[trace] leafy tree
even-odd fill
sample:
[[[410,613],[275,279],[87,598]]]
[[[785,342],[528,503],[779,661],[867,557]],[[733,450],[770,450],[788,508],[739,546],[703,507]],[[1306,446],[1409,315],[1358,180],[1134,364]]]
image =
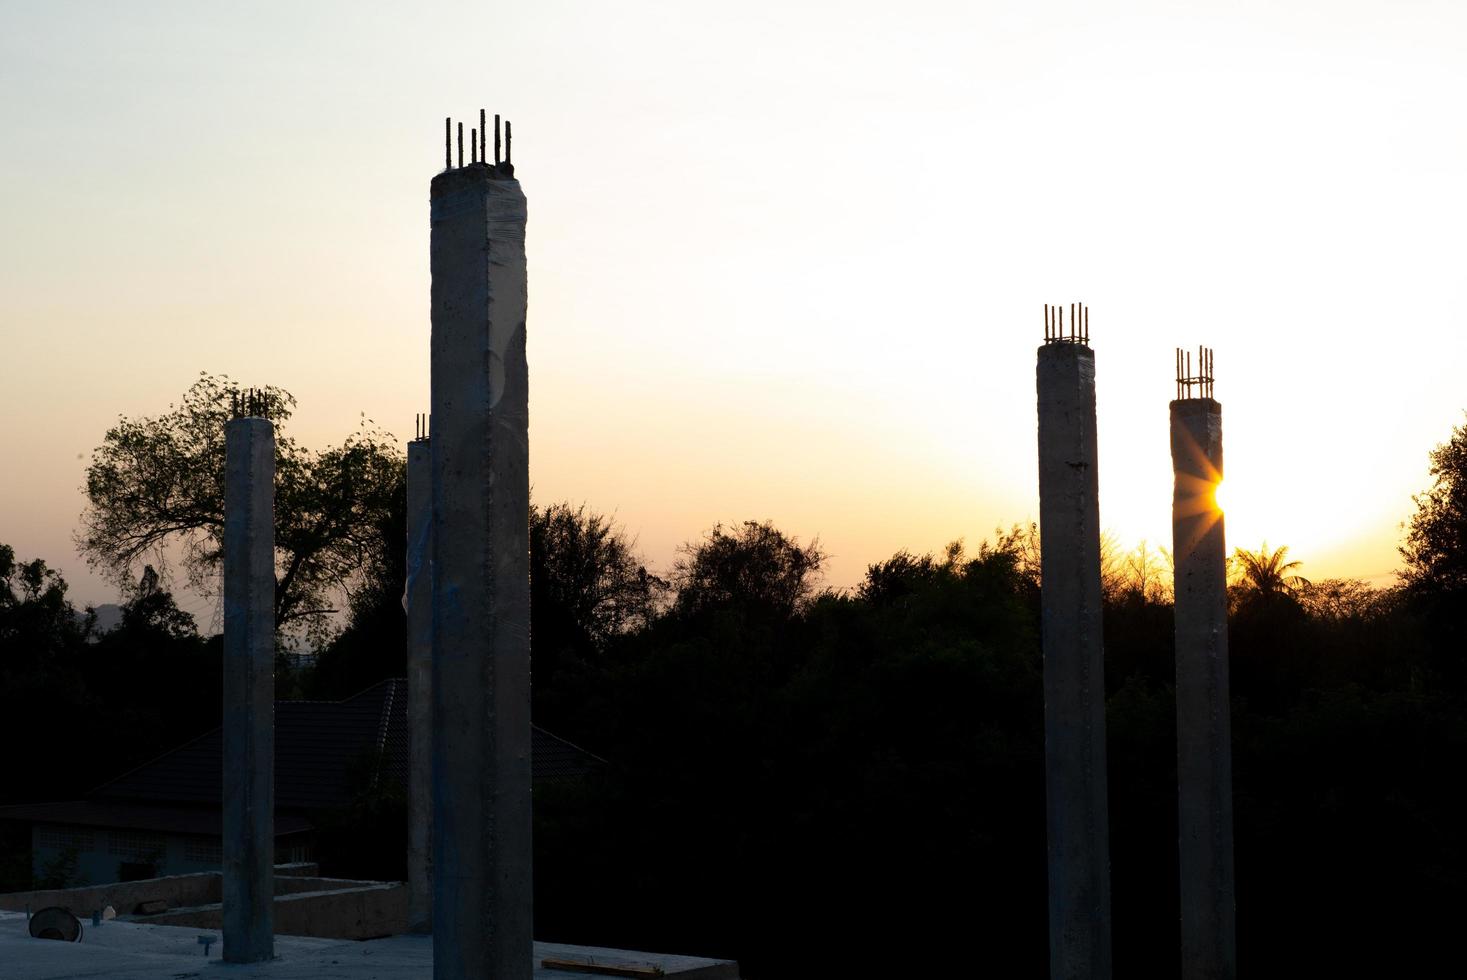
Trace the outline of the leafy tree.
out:
[[[1434,482],[1429,490],[1412,498],[1417,508],[1407,527],[1406,543],[1399,549],[1407,565],[1401,578],[1415,592],[1460,595],[1467,593],[1467,422],[1454,428],[1451,438],[1430,452],[1430,473]]]
[[[549,614],[537,623],[550,630],[557,627],[574,632],[578,645],[591,649],[602,649],[613,637],[647,624],[655,615],[668,589],[666,582],[648,573],[625,534],[609,517],[589,512],[584,505],[574,509],[567,503],[557,503],[545,508],[532,507],[530,522],[532,613],[537,607]],[[537,646],[544,633],[536,629]]]
[[[406,676],[406,621],[403,603],[406,575],[406,467],[398,467],[394,473],[383,474],[384,487],[382,491],[383,501],[363,539],[368,558],[360,570],[360,578],[349,599],[349,614],[343,629],[318,650],[312,667],[303,678],[303,694],[308,697],[330,700],[345,699],[384,679]]]
[[[12,655],[24,654],[28,662],[39,662],[48,654],[53,654],[85,638],[91,627],[91,620],[80,618],[66,597],[67,583],[40,558],[25,562],[16,562],[13,547],[0,543],[0,648],[10,647]]]
[[[1145,710],[1152,708],[1156,695],[1155,686],[1170,684],[1174,675],[1174,656],[1172,639],[1173,599],[1171,557],[1166,549],[1153,547],[1143,540],[1133,549],[1118,559],[1117,587],[1105,591],[1104,629],[1105,655],[1104,676],[1108,690],[1119,697],[1123,691]]]
[[[1035,599],[1015,541],[981,546],[975,559],[956,544],[935,556],[903,552],[875,565],[852,596],[819,590],[813,571],[820,553],[767,524],[722,525],[685,547],[671,581],[681,591],[665,614],[614,642],[598,710],[583,742],[612,761],[577,841],[557,824],[556,853],[538,872],[625,882],[628,901],[613,909],[562,899],[555,913],[625,945],[672,945],[737,955],[750,972],[900,972],[911,935],[970,936],[975,920],[993,968],[1020,976],[1032,971],[1009,966],[1043,956],[1043,852],[1042,712]],[[725,883],[698,908],[674,897],[709,876]],[[984,883],[953,904],[937,880]],[[855,949],[838,941],[853,930],[878,938]],[[737,911],[758,906],[757,922]],[[547,885],[541,893],[573,893]],[[769,891],[771,879],[790,886]]]
[[[120,418],[93,453],[86,480],[87,505],[76,544],[89,563],[122,584],[134,581],[140,564],[148,560],[168,575],[170,557],[177,555],[191,585],[204,595],[217,595],[222,548],[225,447],[224,432],[239,385],[225,377],[203,374],[168,411],[155,417]],[[330,617],[372,584],[370,570],[381,562],[388,544],[380,534],[401,492],[404,458],[390,435],[364,419],[361,428],[339,446],[313,453],[283,432],[296,400],[285,390],[266,386],[263,390],[276,431],[275,536],[277,575],[275,618],[277,629],[321,634],[329,629]]]
[[[108,633],[136,633],[147,636],[152,640],[161,637],[171,640],[195,640],[199,637],[195,616],[177,606],[174,595],[160,587],[160,579],[150,564],[145,569],[143,576],[130,598],[122,605],[120,622]]]
[[[672,584],[676,593],[675,607],[684,614],[731,603],[762,608],[776,614],[792,615],[802,609],[815,593],[816,583],[826,558],[817,539],[802,547],[797,540],[784,535],[769,522],[748,521],[726,530],[722,524],[716,525],[700,543],[684,545],[672,571]]]
[[[613,644],[630,633],[646,627],[666,604],[669,586],[662,578],[649,574],[624,531],[606,516],[558,502],[544,508],[533,506],[530,513],[531,617],[535,681],[533,686],[534,714],[543,723],[567,732],[580,731],[579,717],[595,693]]]
[[[1100,557],[1101,587],[1103,596],[1113,600],[1118,598],[1127,590],[1126,557],[1121,553],[1119,544],[1113,532],[1106,530],[1100,534]]]
[[[1400,550],[1407,566],[1400,575],[1409,605],[1422,622],[1426,642],[1431,651],[1430,667],[1435,683],[1444,684],[1459,692],[1467,689],[1467,608],[1467,422],[1454,428],[1450,439],[1430,452],[1430,472],[1434,482],[1429,491],[1413,497],[1417,509],[1406,528],[1406,541]]]
[[[0,802],[40,799],[78,789],[76,773],[95,765],[95,757],[87,752],[96,706],[88,694],[81,670],[91,618],[78,614],[67,598],[67,582],[41,559],[17,561],[11,546],[0,544],[0,744],[10,746],[4,779],[0,781]],[[56,764],[55,759],[71,760],[64,767]]]
[[[1316,582],[1310,582],[1297,590],[1298,598],[1312,617],[1320,621],[1337,623],[1378,618],[1389,609],[1390,594],[1374,588],[1361,579],[1332,578]]]
[[[679,611],[686,612],[725,603],[748,603],[791,616],[812,599],[825,558],[817,539],[802,547],[795,538],[788,537],[768,522],[747,521],[726,531],[718,523],[698,544],[686,544],[672,567],[672,582]]]
[[[96,699],[95,722],[103,731],[127,733],[109,752],[109,771],[100,775],[104,779],[159,754],[204,731],[219,721],[220,706],[218,693],[222,670],[217,656],[210,656],[209,643],[199,636],[193,615],[178,607],[172,594],[162,588],[150,566],[122,604],[119,624],[86,645],[80,660],[85,684]]]
[[[1164,548],[1153,548],[1143,539],[1123,560],[1124,592],[1147,603],[1168,603],[1172,601],[1172,566],[1170,552]]]

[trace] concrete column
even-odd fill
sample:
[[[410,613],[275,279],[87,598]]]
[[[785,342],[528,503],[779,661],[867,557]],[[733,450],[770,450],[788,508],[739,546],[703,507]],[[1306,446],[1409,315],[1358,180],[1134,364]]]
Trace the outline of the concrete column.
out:
[[[531,770],[526,319],[525,198],[511,168],[478,163],[440,173],[431,185],[432,361],[432,461],[433,935],[435,980],[530,980],[533,971],[532,934]]]
[[[1171,447],[1174,466],[1173,545],[1175,576],[1175,633],[1182,969],[1183,980],[1231,978],[1236,975],[1235,910],[1225,541],[1223,516],[1216,506],[1214,491],[1222,476],[1221,406],[1212,398],[1173,400],[1170,405]]]
[[[273,531],[274,426],[262,417],[243,417],[226,423],[226,468],[223,555],[223,701],[222,956],[226,962],[251,963],[273,958],[274,772],[274,609],[275,587]]]
[[[417,438],[407,445],[407,548],[405,601],[409,698],[410,773],[409,778],[408,927],[413,932],[430,932],[432,927],[431,881],[432,761],[432,718],[431,461],[430,443],[426,438]]]
[[[1094,353],[1082,340],[1056,339],[1038,350],[1039,471],[1048,853],[1050,962],[1052,978],[1109,978],[1111,974],[1111,934],[1099,519],[1098,512]]]

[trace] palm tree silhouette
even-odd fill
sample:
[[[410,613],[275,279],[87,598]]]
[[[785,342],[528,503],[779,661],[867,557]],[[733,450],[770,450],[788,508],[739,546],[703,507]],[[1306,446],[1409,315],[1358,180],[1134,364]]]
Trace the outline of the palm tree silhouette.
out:
[[[1256,552],[1240,548],[1235,549],[1232,562],[1239,576],[1236,584],[1245,595],[1262,600],[1269,600],[1279,597],[1295,598],[1298,592],[1311,584],[1307,579],[1295,573],[1302,563],[1287,560],[1288,547],[1284,545],[1270,552],[1266,540]]]

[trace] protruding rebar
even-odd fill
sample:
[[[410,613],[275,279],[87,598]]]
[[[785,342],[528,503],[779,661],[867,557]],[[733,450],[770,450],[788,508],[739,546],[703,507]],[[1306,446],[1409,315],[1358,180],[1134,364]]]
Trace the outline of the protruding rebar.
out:
[[[480,162],[487,163],[487,158],[485,152],[486,128],[485,130],[486,118],[485,110],[481,108],[479,115],[478,142],[478,158]]]
[[[505,163],[507,166],[512,165],[512,134],[510,121],[506,120],[504,125],[505,127]]]
[[[499,114],[495,114],[494,119],[494,163],[496,166],[500,163],[501,157],[500,124],[500,118]]]
[[[1070,318],[1067,326],[1063,304],[1044,304],[1045,344],[1066,343],[1089,346],[1090,340],[1088,313],[1088,308],[1083,302],[1070,303]]]
[[[457,159],[459,168],[463,168],[463,125],[460,121],[457,125]]]
[[[452,126],[451,117],[445,117],[445,170],[452,169]]]

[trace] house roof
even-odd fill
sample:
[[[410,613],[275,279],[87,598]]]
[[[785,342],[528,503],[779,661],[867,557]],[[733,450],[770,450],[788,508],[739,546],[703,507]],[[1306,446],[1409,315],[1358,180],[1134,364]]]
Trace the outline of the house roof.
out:
[[[292,700],[275,701],[275,788],[277,809],[308,809],[344,806],[380,762],[379,774],[407,784],[409,747],[406,679],[389,679],[340,702]],[[220,806],[222,799],[222,729],[217,728],[97,788],[87,795],[90,800],[178,803]],[[535,726],[532,730],[532,773],[536,780],[573,778],[586,774],[602,762],[597,757]]]
[[[276,836],[297,832],[311,827],[302,811],[344,806],[373,774],[407,784],[409,754],[407,681],[390,678],[346,700],[336,702],[293,700],[275,701],[275,748]],[[222,728],[217,728],[94,789],[83,801],[0,806],[0,819],[215,835],[219,833],[222,798]],[[604,761],[555,735],[532,726],[532,775],[536,781],[572,779],[587,774]]]
[[[16,820],[32,822],[149,831],[172,834],[187,834],[216,837],[220,835],[222,816],[219,808],[137,804],[83,800],[78,801],[0,806],[0,820]],[[287,813],[275,815],[274,834],[279,837],[312,829],[312,825],[304,815]]]

